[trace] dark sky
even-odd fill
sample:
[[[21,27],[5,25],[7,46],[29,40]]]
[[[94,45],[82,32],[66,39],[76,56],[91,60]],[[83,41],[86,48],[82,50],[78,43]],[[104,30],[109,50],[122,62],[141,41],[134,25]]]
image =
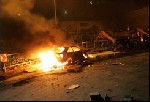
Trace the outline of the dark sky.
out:
[[[93,20],[106,19],[121,18],[129,12],[129,11],[141,8],[147,6],[149,6],[149,0],[56,0],[57,10],[57,17],[62,20]],[[33,10],[34,13],[37,13],[43,15],[48,19],[54,17],[54,0],[36,0],[35,4],[35,8]],[[66,15],[65,13],[66,10]]]

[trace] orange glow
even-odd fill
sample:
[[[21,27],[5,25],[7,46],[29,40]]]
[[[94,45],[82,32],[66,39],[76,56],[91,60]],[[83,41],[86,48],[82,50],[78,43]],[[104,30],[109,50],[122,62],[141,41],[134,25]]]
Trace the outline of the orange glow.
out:
[[[73,52],[80,51],[80,48],[76,47],[69,47],[68,51],[66,52]]]
[[[59,52],[63,52],[65,48],[63,47],[61,47],[57,48],[61,51]]]
[[[44,51],[39,53],[39,57],[41,61],[41,68],[42,66],[41,70],[44,72],[47,72],[53,70],[57,70],[62,69],[65,67],[63,66],[67,64],[67,62],[61,63],[63,62],[60,62],[58,58],[57,57],[57,56],[54,51],[50,50],[46,51]],[[63,50],[61,49],[63,48],[59,49],[59,50]]]

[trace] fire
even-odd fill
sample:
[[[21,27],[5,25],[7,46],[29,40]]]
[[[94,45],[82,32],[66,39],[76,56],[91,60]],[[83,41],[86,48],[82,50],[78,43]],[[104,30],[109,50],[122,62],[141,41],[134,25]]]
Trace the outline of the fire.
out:
[[[39,57],[41,61],[41,65],[42,69],[43,72],[47,72],[53,70],[63,69],[64,67],[65,64],[66,66],[67,62],[63,62],[63,63],[59,61],[59,58],[58,60],[57,56],[54,51],[50,50],[42,52],[39,53]],[[59,49],[62,50],[62,48]]]
[[[64,47],[60,47],[58,48],[60,52],[64,51],[65,48]]]

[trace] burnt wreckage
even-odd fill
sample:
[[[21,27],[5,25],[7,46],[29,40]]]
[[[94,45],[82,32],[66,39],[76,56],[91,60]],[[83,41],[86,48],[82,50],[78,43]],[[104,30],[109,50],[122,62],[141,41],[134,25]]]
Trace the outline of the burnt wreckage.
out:
[[[68,62],[68,64],[81,64],[81,65],[85,63],[87,60],[87,56],[88,56],[86,52],[87,51],[82,50],[77,47],[73,46],[69,46],[71,47],[64,47],[64,49],[61,53],[57,53],[57,54],[61,54],[62,56],[62,57],[61,61],[64,62]]]

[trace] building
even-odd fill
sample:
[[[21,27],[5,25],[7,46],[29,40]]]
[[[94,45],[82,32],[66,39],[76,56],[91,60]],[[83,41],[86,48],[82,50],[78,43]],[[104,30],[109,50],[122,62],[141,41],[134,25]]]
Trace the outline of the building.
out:
[[[60,21],[60,25],[62,30],[67,31],[70,33],[75,33],[73,34],[80,33],[92,33],[96,30],[103,29],[102,22],[100,21]]]
[[[61,29],[66,33],[68,38],[72,37],[72,38],[76,43],[80,43],[86,41],[90,41],[88,42],[93,41],[94,41],[95,38],[98,34],[100,30],[103,30],[103,25],[101,21],[60,21],[59,24]]]
[[[149,7],[145,7],[131,12],[129,13],[130,17],[130,26],[134,27],[135,28],[140,28],[146,30],[149,28]]]

